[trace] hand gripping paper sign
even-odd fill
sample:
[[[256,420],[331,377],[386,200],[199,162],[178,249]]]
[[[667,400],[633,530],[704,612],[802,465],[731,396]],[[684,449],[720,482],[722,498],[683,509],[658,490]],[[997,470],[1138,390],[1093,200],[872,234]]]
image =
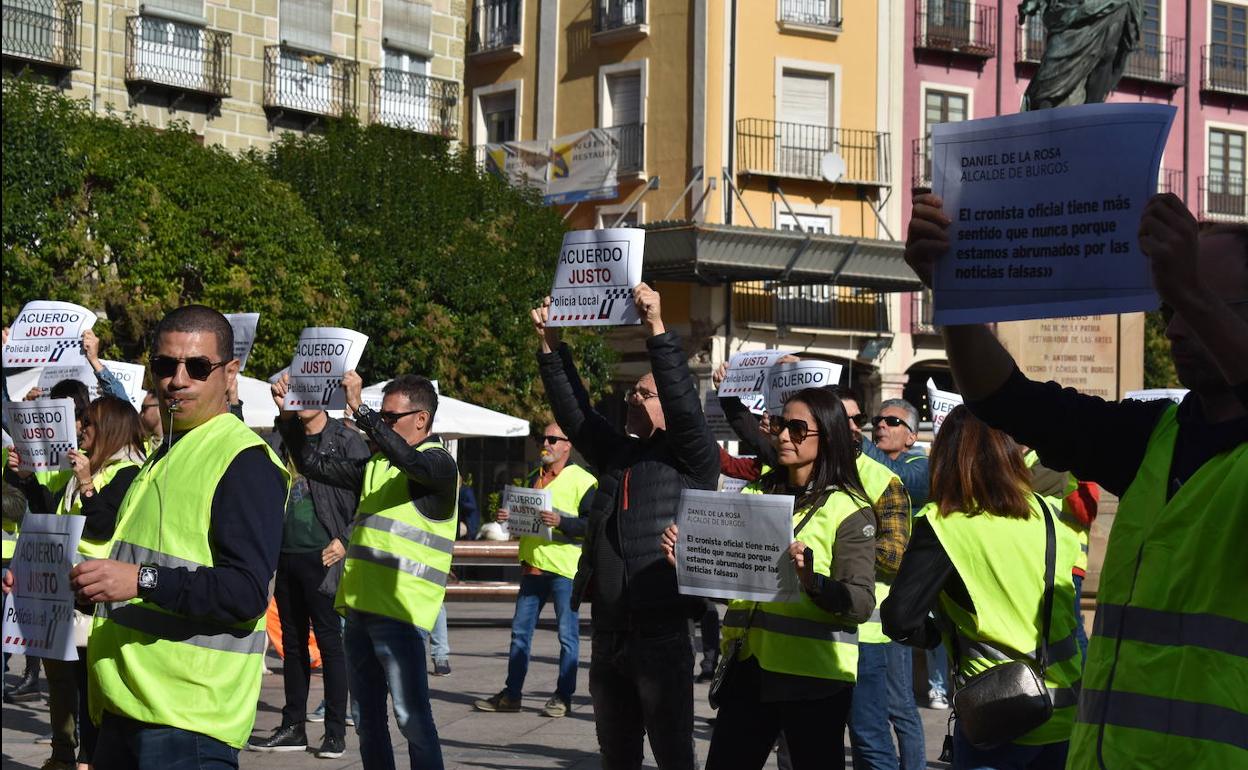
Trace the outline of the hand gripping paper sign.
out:
[[[612,326],[640,324],[640,319],[631,291],[641,280],[645,230],[631,228],[609,229],[574,231],[565,235],[557,264],[548,323],[551,327],[574,326]]]
[[[781,358],[787,355],[792,355],[793,351],[779,350],[740,351],[730,358],[724,379],[720,384],[718,391],[720,397],[736,396],[745,401],[753,396],[764,392],[767,372]]]
[[[73,631],[74,598],[68,574],[77,560],[78,543],[85,520],[84,516],[65,516],[27,513],[23,519],[14,557],[9,567],[14,577],[14,591],[5,597],[2,630],[4,652],[58,660],[78,660]]]
[[[816,388],[839,384],[842,369],[842,365],[829,362],[812,360],[805,360],[798,362],[773,365],[768,373],[766,387],[766,412],[771,415],[780,415],[783,411],[784,404],[793,393],[809,388]]]
[[[552,539],[552,530],[541,521],[541,510],[552,510],[552,497],[549,489],[537,489],[505,485],[500,506],[508,511],[509,516],[505,528],[513,536],[536,536],[548,540]]]
[[[307,327],[302,332],[289,370],[290,384],[283,402],[283,410],[340,410],[345,408],[345,396],[340,385],[343,375],[357,367],[368,339],[366,335],[349,329],[329,327]]]
[[[254,344],[260,313],[232,313],[224,315],[233,329],[234,351],[234,357],[240,361],[240,372],[245,370],[248,358]]]
[[[1159,104],[1091,104],[933,126],[933,191],[943,199],[951,248],[937,263],[934,276],[934,323],[945,325],[1153,310],[1158,304],[1147,260],[1139,248],[1137,237],[1142,210],[1156,188],[1159,165],[1176,108]]]
[[[84,331],[93,327],[97,317],[90,310],[72,303],[40,300],[27,303],[11,325],[8,343],[3,347],[3,367],[39,367],[55,364],[73,365],[86,362],[81,345],[81,338]]]
[[[945,418],[953,408],[963,403],[963,399],[960,394],[939,390],[933,379],[929,378],[927,382],[927,389],[933,427],[933,435],[937,434]]]
[[[784,602],[797,601],[801,595],[795,569],[786,551],[793,540],[793,497],[785,495],[763,495],[683,490],[676,519],[679,532],[676,550],[676,568],[679,591],[683,594],[713,598]]]
[[[22,470],[37,472],[53,470],[65,470],[71,468],[67,454],[68,450],[77,449],[74,403],[71,398],[59,398],[7,403],[3,406],[15,448],[19,454]]]

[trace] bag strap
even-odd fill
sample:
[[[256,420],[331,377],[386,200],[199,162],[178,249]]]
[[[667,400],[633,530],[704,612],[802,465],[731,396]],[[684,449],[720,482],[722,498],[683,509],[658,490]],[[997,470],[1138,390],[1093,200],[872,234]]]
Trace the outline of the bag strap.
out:
[[[808,509],[803,518],[794,529],[794,539],[801,531],[810,521],[830,496],[833,490],[829,488],[823,492],[817,500]],[[755,601],[747,617],[747,620],[743,627],[743,634],[748,633],[751,626],[755,613],[759,606],[760,602]]]
[[[1056,562],[1056,538],[1054,518],[1049,505],[1039,493],[1034,494],[1045,516],[1046,536],[1045,565],[1045,591],[1043,603],[1042,631],[1038,648],[1038,662],[1042,679],[1048,663],[1048,639],[1050,632],[1054,594],[1054,585]]]

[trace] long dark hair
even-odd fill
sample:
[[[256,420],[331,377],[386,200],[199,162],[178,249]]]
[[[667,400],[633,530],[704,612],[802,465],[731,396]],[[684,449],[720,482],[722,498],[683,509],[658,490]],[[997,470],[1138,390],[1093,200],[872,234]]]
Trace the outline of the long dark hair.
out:
[[[142,457],[144,450],[142,431],[137,412],[129,402],[113,396],[102,396],[89,404],[85,411],[84,420],[95,427],[95,439],[89,462],[92,476],[99,473],[118,451],[129,448],[136,457]]]
[[[871,505],[861,481],[856,465],[857,449],[848,426],[848,418],[839,398],[824,388],[808,388],[795,394],[788,400],[805,404],[814,417],[818,451],[808,487],[795,499],[795,510],[802,509],[821,501],[826,495],[828,487],[845,491],[858,498],[865,505]],[[778,466],[760,479],[760,487],[767,493],[784,493],[788,480],[787,469]]]
[[[946,416],[933,444],[930,461],[931,473],[930,499],[937,504],[939,515],[945,516],[957,510],[971,516],[983,513],[993,515],[1025,519],[1032,515],[1029,490],[1030,476],[1020,447],[1010,436],[985,424],[963,405],[958,405]]]

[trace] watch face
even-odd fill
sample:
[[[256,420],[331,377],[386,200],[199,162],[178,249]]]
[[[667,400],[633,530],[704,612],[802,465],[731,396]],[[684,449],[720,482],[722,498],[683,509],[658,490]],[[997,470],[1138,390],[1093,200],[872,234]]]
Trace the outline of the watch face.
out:
[[[139,587],[143,589],[150,589],[155,587],[157,580],[156,578],[157,574],[155,569],[151,567],[140,567],[138,578]]]

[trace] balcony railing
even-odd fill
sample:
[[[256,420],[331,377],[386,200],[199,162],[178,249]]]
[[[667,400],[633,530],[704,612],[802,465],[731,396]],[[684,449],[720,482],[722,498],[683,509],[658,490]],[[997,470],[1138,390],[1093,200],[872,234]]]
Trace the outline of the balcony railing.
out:
[[[1239,223],[1248,223],[1248,195],[1246,195],[1244,175],[1235,176],[1202,176],[1199,180],[1201,219],[1209,221],[1217,221]]]
[[[271,109],[323,116],[343,117],[355,114],[355,82],[358,72],[358,65],[356,61],[296,48],[288,45],[265,46],[264,95],[264,106]]]
[[[836,153],[845,163],[845,171],[839,182],[850,184],[888,186],[891,182],[888,148],[889,136],[887,132],[837,128],[815,125],[791,123],[759,118],[745,118],[737,121],[737,138],[740,173],[822,180],[822,160],[828,153]]]
[[[1158,186],[1158,192],[1165,193],[1173,193],[1181,198],[1185,198],[1185,194],[1182,169],[1169,169],[1163,168],[1161,181]]]
[[[593,17],[594,33],[603,33],[647,24],[646,5],[646,0],[595,0]]]
[[[760,323],[791,327],[803,327],[847,331],[880,332],[889,330],[886,295],[875,291],[841,286],[821,285],[784,286],[771,282],[753,281],[733,284],[734,320],[745,323]]]
[[[398,128],[450,138],[457,138],[459,129],[458,110],[460,88],[457,82],[391,69],[373,69],[370,73],[370,121]]]
[[[126,42],[126,81],[150,83],[184,91],[202,93],[221,98],[230,96],[230,57],[232,37],[229,33],[151,16],[132,16],[127,19]]]
[[[1185,79],[1184,53],[1185,49],[1183,37],[1162,36],[1154,43],[1142,45],[1132,52],[1128,58],[1123,77],[1151,83],[1155,83],[1177,87],[1183,84]]]
[[[938,333],[938,328],[933,324],[934,312],[934,307],[930,288],[911,293],[911,334],[933,334]]]
[[[80,36],[82,5],[78,0],[4,0],[2,8],[2,49],[4,57],[50,65],[68,70],[77,69],[81,64]]]
[[[644,170],[645,124],[630,124],[612,127],[611,130],[619,144],[619,157],[617,171],[618,175],[637,174]]]
[[[915,47],[919,49],[943,51],[978,58],[990,58],[996,55],[996,7],[955,0],[927,0],[927,3],[916,3]]]
[[[928,149],[928,140],[921,138],[912,139],[912,189],[923,189],[930,190],[932,186],[932,176],[931,159]]]
[[[1022,26],[1015,26],[1016,36],[1016,63],[1040,63],[1044,52],[1046,43],[1046,32],[1041,21],[1038,17],[1033,16],[1028,18]]]
[[[522,21],[520,13],[520,0],[476,0],[472,22],[472,28],[469,40],[469,53],[477,53],[516,46],[521,43]]]
[[[833,29],[839,29],[842,24],[841,4],[840,0],[781,0],[780,7],[780,18],[781,22],[806,26]]]
[[[1202,47],[1202,60],[1201,87],[1203,91],[1218,92],[1231,94],[1248,95],[1248,57],[1234,53],[1227,45],[1208,45]]]

